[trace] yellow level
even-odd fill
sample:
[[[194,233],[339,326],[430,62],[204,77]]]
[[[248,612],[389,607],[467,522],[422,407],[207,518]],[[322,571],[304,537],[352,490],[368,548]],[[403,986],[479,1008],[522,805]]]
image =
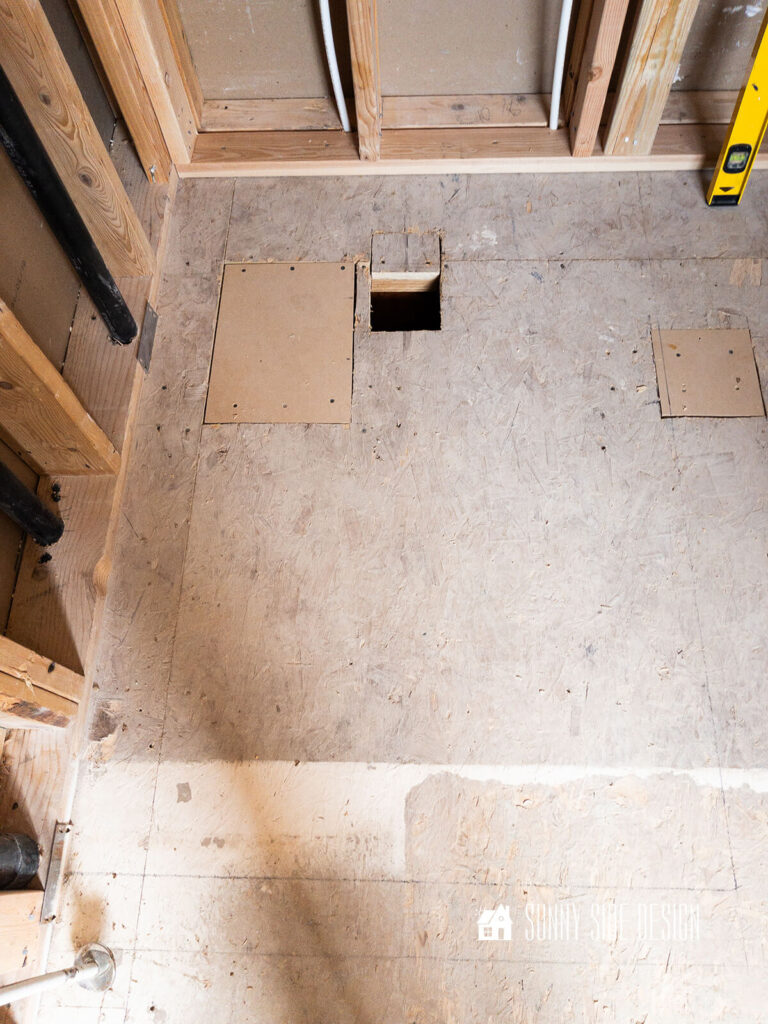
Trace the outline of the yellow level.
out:
[[[707,203],[711,206],[738,205],[741,199],[768,124],[768,13],[767,9],[752,55],[752,65],[737,100],[730,126],[714,172],[707,196]]]

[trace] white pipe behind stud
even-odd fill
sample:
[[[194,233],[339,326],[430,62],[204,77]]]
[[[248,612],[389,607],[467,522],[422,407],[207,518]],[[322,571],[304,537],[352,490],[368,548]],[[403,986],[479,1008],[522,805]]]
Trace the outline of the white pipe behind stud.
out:
[[[550,129],[555,131],[558,127],[563,75],[569,27],[573,0],[562,0],[561,14],[558,35],[553,78],[549,124]]]
[[[329,0],[319,0],[319,4],[323,37],[327,61],[335,99],[344,132],[350,132],[351,128],[345,99],[341,83],[333,36],[329,5]]]

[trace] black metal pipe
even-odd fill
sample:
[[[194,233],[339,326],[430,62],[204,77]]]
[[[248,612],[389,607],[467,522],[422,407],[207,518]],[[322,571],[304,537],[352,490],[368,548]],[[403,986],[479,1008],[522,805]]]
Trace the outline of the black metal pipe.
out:
[[[0,462],[0,509],[41,546],[46,546],[56,543],[62,535],[64,527],[62,520],[57,516],[31,491],[16,477],[6,465]]]
[[[2,833],[0,837],[0,890],[17,889],[24,889],[37,873],[39,865],[39,849],[37,843],[30,837],[22,834]]]
[[[48,156],[6,75],[0,66],[0,140],[87,290],[106,326],[113,341],[128,345],[137,334],[137,325],[85,224]]]

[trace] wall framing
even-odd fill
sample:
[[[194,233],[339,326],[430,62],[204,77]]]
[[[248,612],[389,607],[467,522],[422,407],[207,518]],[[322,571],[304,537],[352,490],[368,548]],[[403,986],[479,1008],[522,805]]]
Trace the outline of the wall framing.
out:
[[[180,177],[243,175],[257,176],[346,174],[573,172],[700,169],[715,165],[722,131],[712,127],[729,121],[734,93],[669,93],[669,69],[679,54],[699,0],[685,0],[684,17],[671,14],[670,0],[643,0],[634,27],[625,22],[631,7],[625,0],[598,3],[582,0],[575,12],[568,57],[560,129],[551,133],[546,127],[548,95],[382,96],[379,84],[376,0],[347,0],[357,133],[345,137],[332,101],[326,98],[217,100],[203,98],[175,0],[140,0],[137,16],[127,16],[127,0],[91,0],[86,6],[119,8],[135,61],[146,80],[159,55],[173,64],[165,91],[158,86],[150,97],[167,146]],[[642,106],[642,145],[626,147],[617,142],[617,129],[625,111],[638,109]],[[659,23],[669,28],[657,57],[642,45],[649,25]],[[648,96],[646,78],[655,61],[663,63],[662,84]],[[607,93],[613,61],[624,62],[617,95]],[[131,74],[132,62],[124,60],[111,69],[111,76]],[[593,141],[607,119],[606,144]],[[758,156],[757,167],[768,166],[765,156]],[[623,35],[627,36],[626,53],[620,53]]]
[[[69,821],[80,754],[85,740],[96,652],[144,371],[137,360],[138,336],[128,345],[114,345],[85,288],[74,291],[74,312],[64,344],[53,352],[39,329],[17,317],[15,295],[0,296],[0,351],[4,389],[2,433],[11,446],[3,450],[26,471],[25,484],[64,519],[64,533],[51,553],[24,538],[0,646],[0,743],[3,783],[0,787],[0,820],[5,831],[32,834],[42,851],[37,882],[44,884],[56,838],[56,823]],[[109,148],[103,142],[39,0],[1,0],[0,11],[0,59],[72,201],[81,203],[91,236],[113,269],[117,284],[140,328],[149,302],[154,305],[178,174],[169,159],[165,183],[153,183],[145,148],[139,163],[122,123],[114,131]],[[0,894],[0,929],[3,933],[2,981],[32,976],[45,966],[52,929],[41,918],[42,890]],[[34,1020],[35,999],[0,1014],[0,1019]],[[145,140],[164,148],[165,137],[156,132]]]

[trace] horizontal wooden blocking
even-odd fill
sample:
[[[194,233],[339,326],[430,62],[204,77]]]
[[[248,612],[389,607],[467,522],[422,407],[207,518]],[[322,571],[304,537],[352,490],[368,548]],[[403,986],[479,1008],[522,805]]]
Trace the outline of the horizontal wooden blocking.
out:
[[[75,717],[84,686],[83,677],[62,666],[55,664],[5,637],[0,637],[0,724],[6,728],[65,728]]]
[[[294,99],[288,98],[204,100],[202,107],[202,126],[202,131],[326,130],[341,129],[341,123],[333,100],[327,97]]]
[[[593,156],[575,160],[571,155],[567,129],[512,127],[499,128],[387,129],[382,134],[382,157],[378,162],[358,160],[352,137],[342,132],[211,132],[199,134],[191,164],[178,167],[180,177],[289,176],[392,174],[620,172],[636,170],[694,170],[715,165],[722,141],[722,130],[712,124],[690,123],[690,111],[686,111],[671,124],[663,124],[657,133],[651,154],[614,157],[601,155],[597,146]],[[755,169],[768,167],[768,154],[761,153],[756,156]]]
[[[379,232],[372,235],[371,260],[371,293],[378,294],[390,292],[398,294],[433,291],[438,285],[441,265],[440,248],[440,236],[435,232]]]
[[[396,128],[419,128],[465,126],[494,127],[506,126],[531,127],[536,126],[545,127],[548,122],[549,96],[544,94],[474,94],[467,95],[411,96],[385,96],[382,100],[382,125],[383,129]]]
[[[729,124],[738,96],[738,91],[681,91],[677,90],[670,93],[662,118],[662,124]]]
[[[373,331],[396,331],[439,330],[441,321],[440,302],[441,243],[438,232],[375,233],[372,237],[371,256],[371,285],[370,326]]]
[[[38,0],[0,0],[0,63],[88,230],[113,276],[143,276],[154,272],[154,258],[145,233],[127,196],[73,76]]]
[[[101,429],[86,411],[68,384],[43,354],[5,303],[0,298],[0,435],[13,450],[38,473],[75,475],[86,474],[116,474],[120,464],[119,454]]]
[[[550,97],[546,94],[456,94],[431,96],[383,96],[382,101],[382,130],[466,127],[547,127]],[[328,98],[296,99],[225,99],[204,101],[202,108],[202,131],[222,133],[268,131],[316,131],[340,129],[340,123],[333,100]],[[736,100],[737,92],[694,92],[676,91],[671,93],[661,123],[728,123]]]
[[[392,292],[400,294],[404,292],[423,292],[432,291],[440,277],[439,269],[434,271],[412,272],[380,272],[371,275],[371,293],[376,294],[386,292]]]

